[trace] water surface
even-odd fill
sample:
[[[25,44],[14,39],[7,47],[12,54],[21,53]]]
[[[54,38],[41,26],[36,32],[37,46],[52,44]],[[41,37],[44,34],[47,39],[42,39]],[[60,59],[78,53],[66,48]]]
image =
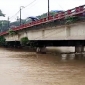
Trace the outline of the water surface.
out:
[[[10,49],[0,48],[0,83],[1,83],[0,85],[85,85],[85,61],[81,59],[76,59],[78,60],[73,59],[69,59],[69,58],[66,60],[61,60],[64,59],[60,56],[52,54],[37,54],[33,52],[24,51],[20,50],[16,50],[16,49],[14,50]]]

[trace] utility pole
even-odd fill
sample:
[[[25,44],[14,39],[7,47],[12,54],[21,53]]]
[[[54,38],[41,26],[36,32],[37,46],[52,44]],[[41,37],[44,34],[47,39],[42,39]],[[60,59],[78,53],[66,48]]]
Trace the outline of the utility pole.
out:
[[[26,8],[24,6],[20,6],[20,26],[22,23],[21,16],[21,12],[22,8]]]
[[[8,27],[10,27],[9,16],[8,18]]]
[[[48,1],[48,11],[47,16],[49,20],[49,0]]]
[[[20,26],[21,24],[21,6],[20,8]]]

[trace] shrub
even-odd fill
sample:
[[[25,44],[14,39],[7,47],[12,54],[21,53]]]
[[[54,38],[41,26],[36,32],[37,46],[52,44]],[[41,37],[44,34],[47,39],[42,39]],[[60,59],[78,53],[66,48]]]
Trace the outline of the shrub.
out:
[[[24,37],[22,38],[21,38],[20,42],[22,46],[26,46],[29,42],[28,37]]]
[[[0,36],[0,46],[4,46],[6,42],[4,41],[6,41],[4,37],[2,36]]]
[[[69,24],[76,22],[78,19],[78,17],[74,16],[69,16],[68,18],[67,16],[65,20],[67,21],[64,23]]]
[[[17,32],[11,29],[9,31],[9,35],[13,35],[12,36],[16,34],[17,34]]]

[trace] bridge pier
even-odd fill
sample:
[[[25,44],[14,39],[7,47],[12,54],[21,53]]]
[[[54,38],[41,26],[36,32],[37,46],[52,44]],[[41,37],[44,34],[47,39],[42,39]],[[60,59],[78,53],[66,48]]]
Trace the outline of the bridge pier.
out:
[[[80,46],[75,46],[75,52],[79,53],[84,52],[84,46],[82,45],[78,45]]]
[[[36,53],[46,53],[46,47],[37,47],[36,49]]]
[[[84,51],[84,46],[82,45],[79,45],[75,46],[75,59],[82,59],[83,57],[82,51],[83,53]]]

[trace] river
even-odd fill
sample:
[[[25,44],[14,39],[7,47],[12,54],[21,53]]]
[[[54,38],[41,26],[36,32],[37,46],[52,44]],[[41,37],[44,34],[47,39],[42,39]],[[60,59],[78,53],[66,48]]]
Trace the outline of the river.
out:
[[[73,59],[69,59],[65,60],[66,59],[62,60],[64,59],[59,55],[53,54],[37,54],[34,52],[28,52],[28,51],[12,49],[0,48],[0,85],[85,85],[85,60],[83,59],[76,59],[78,60]]]

